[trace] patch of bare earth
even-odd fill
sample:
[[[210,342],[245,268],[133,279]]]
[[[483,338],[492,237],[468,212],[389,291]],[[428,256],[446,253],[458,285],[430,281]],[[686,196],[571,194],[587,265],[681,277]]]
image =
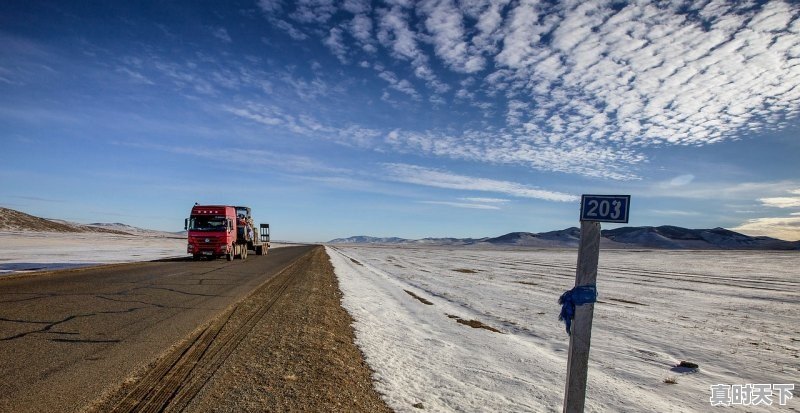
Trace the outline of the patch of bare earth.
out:
[[[411,296],[424,304],[428,305],[432,305],[434,304],[430,301],[422,297],[421,297],[414,293],[408,290],[404,290],[405,292]]]
[[[466,320],[458,316],[446,314],[448,318],[454,319],[460,324],[468,326],[474,328],[479,328],[488,330],[493,332],[502,334],[503,333],[499,330],[483,323],[481,321],[473,319],[471,320]]]
[[[323,247],[318,247],[263,285],[249,297],[221,315],[207,330],[213,331],[214,339],[200,351],[196,361],[191,363],[187,373],[173,374],[174,366],[155,384],[148,384],[146,390],[136,390],[147,382],[148,373],[126,385],[108,399],[95,405],[95,411],[140,411],[151,405],[153,411],[230,412],[256,411],[261,412],[309,411],[318,412],[392,412],[372,386],[371,372],[360,351],[354,344],[353,320],[340,304],[342,296],[330,262]],[[142,393],[164,393],[158,398],[167,400],[151,404]],[[174,352],[186,354],[194,350],[177,347]],[[159,371],[159,364],[170,365],[159,361],[150,371]],[[170,380],[171,375],[179,376],[180,380]],[[169,361],[170,355],[161,358]]]

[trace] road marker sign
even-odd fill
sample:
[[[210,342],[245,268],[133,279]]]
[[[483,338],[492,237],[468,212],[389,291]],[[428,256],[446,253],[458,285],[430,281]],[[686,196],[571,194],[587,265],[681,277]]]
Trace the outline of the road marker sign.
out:
[[[565,295],[582,290],[596,291],[596,283],[601,233],[601,222],[627,223],[629,215],[630,195],[582,195],[580,219],[581,223],[581,234],[576,272],[575,289],[568,291]],[[594,304],[593,299],[580,302],[574,307],[574,318],[571,323],[566,382],[563,412],[568,413],[584,412],[588,370],[588,364]]]
[[[628,223],[628,215],[630,203],[630,195],[582,195],[580,221],[589,221],[619,223]]]

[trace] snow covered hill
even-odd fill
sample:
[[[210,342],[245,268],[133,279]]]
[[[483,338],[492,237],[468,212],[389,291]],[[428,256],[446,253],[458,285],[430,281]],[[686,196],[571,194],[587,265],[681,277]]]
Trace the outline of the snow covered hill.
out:
[[[800,241],[790,242],[767,237],[752,237],[722,228],[706,229],[688,229],[675,226],[667,226],[647,227],[625,227],[602,231],[601,247],[606,248],[645,248],[668,249],[698,249],[703,250],[726,249],[764,250],[800,250]],[[580,228],[572,227],[562,230],[538,233],[524,232],[514,232],[492,238],[427,238],[416,240],[397,238],[380,238],[361,236],[330,240],[328,244],[376,244],[401,245],[462,246],[560,248],[576,248],[580,240]]]
[[[127,235],[151,237],[176,238],[185,238],[185,234],[144,229],[120,223],[102,223],[82,224],[64,220],[42,218],[11,209],[0,207],[0,231],[37,232],[82,233],[100,233],[118,235]]]

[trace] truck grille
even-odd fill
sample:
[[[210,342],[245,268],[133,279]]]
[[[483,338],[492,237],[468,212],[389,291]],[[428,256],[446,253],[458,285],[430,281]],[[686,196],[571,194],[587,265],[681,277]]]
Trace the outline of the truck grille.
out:
[[[199,236],[197,237],[193,237],[192,241],[193,240],[196,243],[201,245],[206,244],[215,244],[219,243],[224,242],[224,239],[220,237],[209,237]]]

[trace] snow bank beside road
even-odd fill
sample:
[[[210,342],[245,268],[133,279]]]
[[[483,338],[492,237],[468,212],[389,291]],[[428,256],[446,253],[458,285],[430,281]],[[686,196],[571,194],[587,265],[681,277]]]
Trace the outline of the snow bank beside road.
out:
[[[561,411],[568,341],[563,325],[557,321],[557,297],[574,283],[575,251],[489,251],[388,247],[338,247],[327,248],[344,294],[343,304],[353,317],[358,345],[375,372],[376,386],[393,409],[402,412],[416,412],[415,403],[433,411]],[[800,256],[794,253],[726,252],[602,252],[598,284],[600,300],[595,309],[586,411],[698,412],[709,411],[710,384],[795,383],[800,372],[799,351],[795,341],[800,285],[793,273],[800,264]],[[748,406],[748,411],[787,411],[798,406],[797,396],[785,406]],[[469,328],[447,315],[480,322],[503,332]],[[673,367],[682,359],[700,364],[699,372],[685,372]],[[667,378],[677,378],[677,384],[664,383]]]
[[[539,374],[555,375],[564,368],[558,358],[545,356],[529,343],[483,329],[473,329],[453,321],[448,314],[472,320],[473,312],[436,298],[365,263],[356,263],[339,251],[327,248],[344,296],[343,305],[354,316],[357,344],[364,351],[366,360],[375,371],[377,390],[384,395],[390,407],[399,412],[416,410],[413,405],[420,403],[429,411],[531,411],[557,408],[562,386],[535,379]],[[405,291],[410,291],[434,301],[434,305],[426,305]]]
[[[185,237],[146,236],[146,235],[130,236],[89,232],[77,233],[14,231],[0,231],[0,274],[63,269],[102,264],[147,261],[170,258],[187,257],[186,249],[187,241]],[[270,248],[277,248],[295,245],[293,244],[272,242]]]
[[[173,238],[130,236],[96,233],[9,232],[0,232],[0,275],[7,273],[62,269],[101,264],[142,261],[185,256],[186,238]]]

